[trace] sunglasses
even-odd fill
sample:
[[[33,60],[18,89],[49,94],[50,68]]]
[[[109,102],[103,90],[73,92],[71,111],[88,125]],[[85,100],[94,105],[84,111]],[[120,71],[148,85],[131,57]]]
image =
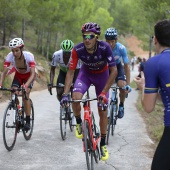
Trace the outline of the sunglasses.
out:
[[[90,40],[94,38],[95,37],[97,37],[97,35],[93,34],[83,34],[83,38],[84,40],[89,39]]]

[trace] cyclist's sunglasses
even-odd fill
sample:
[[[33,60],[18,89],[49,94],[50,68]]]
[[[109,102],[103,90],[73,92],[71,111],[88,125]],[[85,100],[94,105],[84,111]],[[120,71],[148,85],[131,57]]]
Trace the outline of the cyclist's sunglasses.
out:
[[[97,35],[93,34],[84,34],[82,35],[84,40],[89,39],[90,40],[94,38],[95,37],[97,37]]]

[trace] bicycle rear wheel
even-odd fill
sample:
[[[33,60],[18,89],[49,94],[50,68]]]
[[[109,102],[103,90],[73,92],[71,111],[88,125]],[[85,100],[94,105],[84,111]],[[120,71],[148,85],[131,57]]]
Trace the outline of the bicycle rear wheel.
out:
[[[83,128],[84,132],[84,140],[83,138],[84,142],[84,146],[86,158],[87,169],[90,170],[94,169],[94,163],[93,156],[94,154],[93,149],[92,142],[90,134],[88,122],[85,120],[84,123],[84,130]]]
[[[32,100],[30,99],[31,104],[31,108],[30,121],[30,130],[28,131],[23,130],[23,134],[25,139],[28,140],[31,138],[33,132],[34,124],[34,109]],[[24,112],[24,126],[26,123],[26,115]],[[24,110],[24,107],[23,108]]]
[[[6,108],[5,113],[4,111],[3,122],[2,128],[3,132],[3,140],[5,147],[8,151],[11,151],[13,148],[15,144],[17,136],[17,132],[18,126],[16,119],[16,111],[12,105],[11,101]]]
[[[60,129],[61,137],[64,141],[66,138],[66,131],[67,121],[66,112],[66,108],[60,108]]]

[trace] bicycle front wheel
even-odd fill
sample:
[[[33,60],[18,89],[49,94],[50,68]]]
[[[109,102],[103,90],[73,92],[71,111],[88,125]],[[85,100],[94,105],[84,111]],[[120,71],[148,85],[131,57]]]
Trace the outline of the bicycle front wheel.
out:
[[[113,103],[111,103],[109,107],[110,111],[110,116],[108,122],[107,130],[106,143],[108,146],[110,134],[111,124],[113,123],[111,123],[113,119]]]
[[[74,114],[72,111],[70,106],[69,105],[68,111],[68,115],[69,123],[70,131],[72,132],[73,131],[73,127],[74,127],[72,123],[72,121]]]
[[[96,125],[94,115],[92,111],[93,128],[93,135],[95,139],[95,140],[99,138],[100,135],[99,130]],[[100,156],[98,144],[97,143],[95,151],[93,151],[94,157],[95,162],[98,163],[100,159]]]
[[[25,139],[28,140],[31,138],[33,132],[34,124],[34,108],[32,100],[30,99],[31,106],[30,121],[30,130],[28,131],[23,130],[23,134]],[[26,114],[24,114],[24,124],[26,124]]]
[[[118,108],[117,104],[116,104],[112,106],[113,108],[113,113],[111,125],[111,133],[113,137],[115,129],[117,118],[117,112]]]
[[[84,146],[86,159],[87,169],[90,170],[94,169],[94,163],[93,156],[94,152],[93,154],[93,149],[92,142],[90,134],[88,122],[85,120],[84,123],[84,139],[83,137],[84,142]]]
[[[66,130],[67,122],[66,109],[64,108],[60,108],[60,129],[61,137],[64,141],[66,138]]]
[[[11,151],[13,148],[15,144],[17,136],[17,132],[18,126],[16,119],[16,111],[12,105],[11,101],[6,108],[5,113],[4,111],[3,122],[2,128],[3,132],[3,140],[5,147],[8,151]]]

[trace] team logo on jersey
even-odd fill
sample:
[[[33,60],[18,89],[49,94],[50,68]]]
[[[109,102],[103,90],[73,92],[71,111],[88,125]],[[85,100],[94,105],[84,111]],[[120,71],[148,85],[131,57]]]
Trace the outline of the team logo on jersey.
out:
[[[99,58],[96,56],[94,56],[94,59],[97,60]]]
[[[111,61],[112,61],[112,57],[108,57],[108,60]]]
[[[104,50],[106,49],[106,48],[105,44],[104,46],[99,45],[99,49],[100,48]]]
[[[80,82],[77,83],[79,84],[77,85],[82,86],[82,83]]]
[[[90,56],[87,56],[87,60],[90,60]]]
[[[119,56],[114,56],[115,60],[119,59]]]

